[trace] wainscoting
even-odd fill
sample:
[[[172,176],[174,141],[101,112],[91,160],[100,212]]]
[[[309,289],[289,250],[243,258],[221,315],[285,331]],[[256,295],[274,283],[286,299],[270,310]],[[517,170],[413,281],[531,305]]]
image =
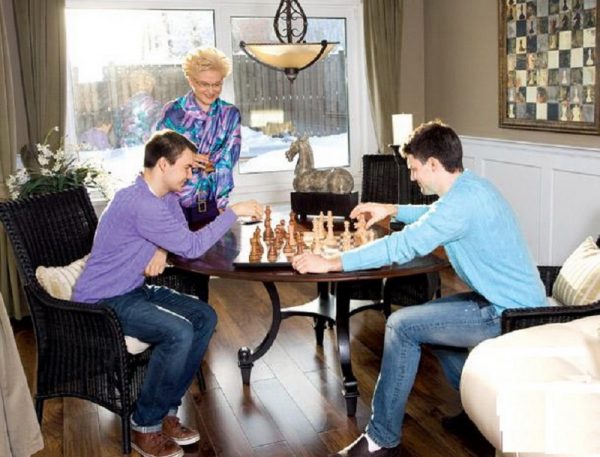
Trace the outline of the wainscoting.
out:
[[[511,203],[519,219],[535,260],[539,264],[560,265],[573,249],[588,235],[596,236],[600,234],[600,149],[594,149],[477,138],[473,137],[462,137],[466,167],[491,180]]]

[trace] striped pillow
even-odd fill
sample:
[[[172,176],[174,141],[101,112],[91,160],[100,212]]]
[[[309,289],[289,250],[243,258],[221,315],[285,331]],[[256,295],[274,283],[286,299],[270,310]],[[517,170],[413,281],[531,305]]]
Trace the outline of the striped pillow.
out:
[[[567,259],[561,269],[553,287],[552,296],[563,304],[573,306],[585,305],[593,303],[600,300],[600,250],[596,245],[592,237],[588,237]]]
[[[73,289],[78,278],[82,272],[89,257],[89,254],[77,260],[66,266],[60,267],[49,267],[41,266],[37,267],[35,274],[40,284],[49,295],[55,298],[70,301]],[[126,347],[128,352],[135,355],[145,351],[150,345],[134,337],[125,335],[125,341]]]
[[[73,288],[79,276],[82,272],[89,255],[77,260],[66,266],[60,267],[47,267],[41,266],[37,267],[35,274],[39,282],[42,286],[52,297],[64,300],[70,300]]]

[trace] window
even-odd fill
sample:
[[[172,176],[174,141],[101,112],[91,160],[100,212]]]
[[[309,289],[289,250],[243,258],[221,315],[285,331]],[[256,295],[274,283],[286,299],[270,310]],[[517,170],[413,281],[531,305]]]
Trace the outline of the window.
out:
[[[88,145],[82,156],[103,160],[105,168],[113,174],[120,186],[130,183],[143,164],[143,145],[152,132],[152,128],[165,103],[188,92],[189,87],[181,69],[181,62],[188,51],[198,46],[215,44],[214,11],[94,9],[68,8],[66,12],[68,60],[67,133],[69,141]]]
[[[239,41],[256,42],[276,42],[272,18],[258,17],[232,17],[231,22],[235,102],[242,114],[242,147],[239,165],[239,173],[249,173],[294,170],[295,162],[289,163],[284,153],[298,135],[308,135],[313,151],[316,168],[349,165],[348,128],[348,105],[346,63],[346,22],[344,18],[310,18],[306,42],[317,42],[323,39],[340,43],[327,58],[300,72],[295,82],[291,84],[283,73],[274,71],[257,63],[245,55],[239,48]]]

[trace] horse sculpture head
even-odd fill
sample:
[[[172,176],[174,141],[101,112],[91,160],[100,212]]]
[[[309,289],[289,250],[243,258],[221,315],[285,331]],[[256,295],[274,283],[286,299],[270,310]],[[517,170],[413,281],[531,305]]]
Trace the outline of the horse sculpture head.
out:
[[[300,153],[302,149],[308,147],[310,148],[310,144],[308,142],[308,137],[305,135],[301,136],[298,136],[296,140],[293,141],[288,149],[285,154],[289,162],[293,161],[296,155]]]

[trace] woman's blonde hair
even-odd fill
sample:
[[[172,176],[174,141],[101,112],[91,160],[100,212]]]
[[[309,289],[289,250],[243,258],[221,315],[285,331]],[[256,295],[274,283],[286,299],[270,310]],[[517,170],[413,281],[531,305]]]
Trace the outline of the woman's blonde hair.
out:
[[[216,48],[208,46],[204,46],[196,49],[188,53],[184,59],[182,66],[185,77],[189,80],[191,75],[196,75],[200,72],[210,70],[218,71],[223,75],[223,79],[229,76],[232,70],[231,60],[226,55]]]

